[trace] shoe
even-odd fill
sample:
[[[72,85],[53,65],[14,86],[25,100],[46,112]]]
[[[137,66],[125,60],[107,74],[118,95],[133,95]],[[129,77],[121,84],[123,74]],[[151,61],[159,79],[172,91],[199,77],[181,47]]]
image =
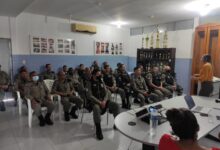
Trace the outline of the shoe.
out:
[[[45,121],[47,125],[53,125],[53,123],[51,119],[50,118],[51,114],[49,113],[47,113],[45,117]]]
[[[66,122],[70,121],[69,113],[67,111],[66,113],[65,111],[64,116],[65,121],[68,121]]]
[[[117,130],[117,128],[114,123],[113,129],[116,130]]]
[[[45,121],[42,115],[41,115],[38,117],[39,121],[39,126],[43,127],[44,125],[45,127]]]
[[[134,100],[134,103],[139,104],[140,102],[136,97]]]
[[[122,104],[122,108],[127,109],[127,106],[124,104]]]
[[[77,107],[75,106],[73,107],[72,108],[70,114],[71,115],[73,119],[78,119],[78,116],[76,114]]]
[[[96,136],[98,140],[103,140],[103,136],[101,127],[100,123],[97,123],[95,124],[96,128]]]

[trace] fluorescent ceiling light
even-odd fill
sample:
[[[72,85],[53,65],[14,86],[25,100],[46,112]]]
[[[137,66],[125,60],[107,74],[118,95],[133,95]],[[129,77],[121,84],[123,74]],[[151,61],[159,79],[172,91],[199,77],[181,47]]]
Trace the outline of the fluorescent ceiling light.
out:
[[[204,16],[211,12],[211,11],[215,9],[220,8],[220,0],[198,0],[194,1],[186,5],[185,8],[186,9],[190,11],[195,11],[199,13],[200,13],[201,16]]]
[[[111,22],[111,24],[117,26],[118,28],[122,28],[120,27],[127,24],[128,23],[121,21],[113,21],[115,22]]]

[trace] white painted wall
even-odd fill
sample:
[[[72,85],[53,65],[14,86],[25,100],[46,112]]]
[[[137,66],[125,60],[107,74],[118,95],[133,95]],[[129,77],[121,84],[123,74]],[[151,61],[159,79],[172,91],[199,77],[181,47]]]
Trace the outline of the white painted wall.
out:
[[[168,34],[168,47],[172,47],[176,48],[176,58],[188,58],[186,59],[192,58],[192,54],[193,38],[193,32],[195,32],[191,29],[187,30],[169,31]],[[141,48],[142,46],[142,37],[146,37],[146,35],[139,35],[135,36],[131,36],[130,39],[130,49],[128,55],[132,57],[136,57],[137,52],[137,48]],[[160,44],[162,48],[163,34],[160,34]],[[156,34],[154,34],[154,44],[156,44]],[[149,33],[148,36],[150,35]],[[150,42],[149,43],[150,45]]]
[[[37,15],[28,13],[22,13],[16,18],[12,18],[4,17],[0,16],[0,38],[12,38],[12,50],[13,54],[30,54],[30,35],[51,37],[58,38],[71,38],[76,40],[78,55],[94,55],[94,42],[99,40],[103,41],[122,42],[124,43],[125,55],[132,57],[136,57],[137,48],[140,48],[142,44],[142,35],[134,36],[130,36],[130,32],[129,29],[124,28],[119,29],[115,27],[105,25],[93,24],[93,25],[97,26],[97,34],[93,35],[71,32],[70,28],[70,24],[69,20],[52,17],[46,17],[41,15]],[[169,47],[176,47],[176,58],[186,58],[188,59],[192,57],[193,33],[194,32],[191,28],[190,30],[186,30],[172,31],[168,32],[168,43]],[[70,23],[77,22],[78,21],[73,21]],[[90,22],[85,24],[91,24]],[[160,44],[162,45],[162,39]],[[161,35],[161,40],[163,36]]]
[[[4,16],[0,16],[0,38],[10,38],[10,34],[9,23],[9,18]]]
[[[13,50],[13,54],[30,54],[30,40],[29,36],[31,35],[38,36],[42,36],[58,38],[71,38],[76,40],[76,47],[79,55],[94,55],[94,41],[98,41],[99,40],[103,41],[118,42],[123,42],[124,44],[125,53],[127,53],[129,47],[128,46],[129,41],[130,31],[129,29],[122,29],[124,28],[119,29],[115,27],[105,25],[101,25],[95,24],[97,28],[97,34],[91,35],[88,34],[71,32],[70,24],[69,20],[52,17],[47,17],[40,15],[36,15],[28,13],[21,13],[16,19],[16,44],[17,46],[15,50]],[[71,23],[75,22],[77,21],[71,21]],[[85,23],[88,24],[92,24],[90,23]]]

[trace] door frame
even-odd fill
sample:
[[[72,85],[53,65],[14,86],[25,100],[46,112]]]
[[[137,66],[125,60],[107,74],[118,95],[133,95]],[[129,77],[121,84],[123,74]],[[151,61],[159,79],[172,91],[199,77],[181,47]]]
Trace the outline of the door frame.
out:
[[[14,71],[13,66],[12,51],[12,43],[10,38],[0,38],[0,40],[3,39],[4,40],[8,40],[9,41],[8,45],[9,43],[8,47],[9,45],[9,53],[10,51],[9,58],[9,65],[8,63],[9,67],[8,69],[9,69],[10,82],[13,83],[14,79],[13,77]]]

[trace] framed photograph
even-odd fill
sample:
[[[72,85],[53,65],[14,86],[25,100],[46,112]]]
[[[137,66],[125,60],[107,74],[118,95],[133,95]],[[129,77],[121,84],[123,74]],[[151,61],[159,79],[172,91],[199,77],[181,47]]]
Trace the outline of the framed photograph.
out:
[[[75,55],[76,53],[76,44],[75,40],[67,38],[57,38],[34,36],[30,36],[31,46],[31,54],[44,55],[49,55],[47,54],[54,55],[60,55],[58,54],[67,55],[65,54],[71,55]]]
[[[95,55],[123,55],[123,43],[121,42],[111,42],[99,41],[95,41]]]

